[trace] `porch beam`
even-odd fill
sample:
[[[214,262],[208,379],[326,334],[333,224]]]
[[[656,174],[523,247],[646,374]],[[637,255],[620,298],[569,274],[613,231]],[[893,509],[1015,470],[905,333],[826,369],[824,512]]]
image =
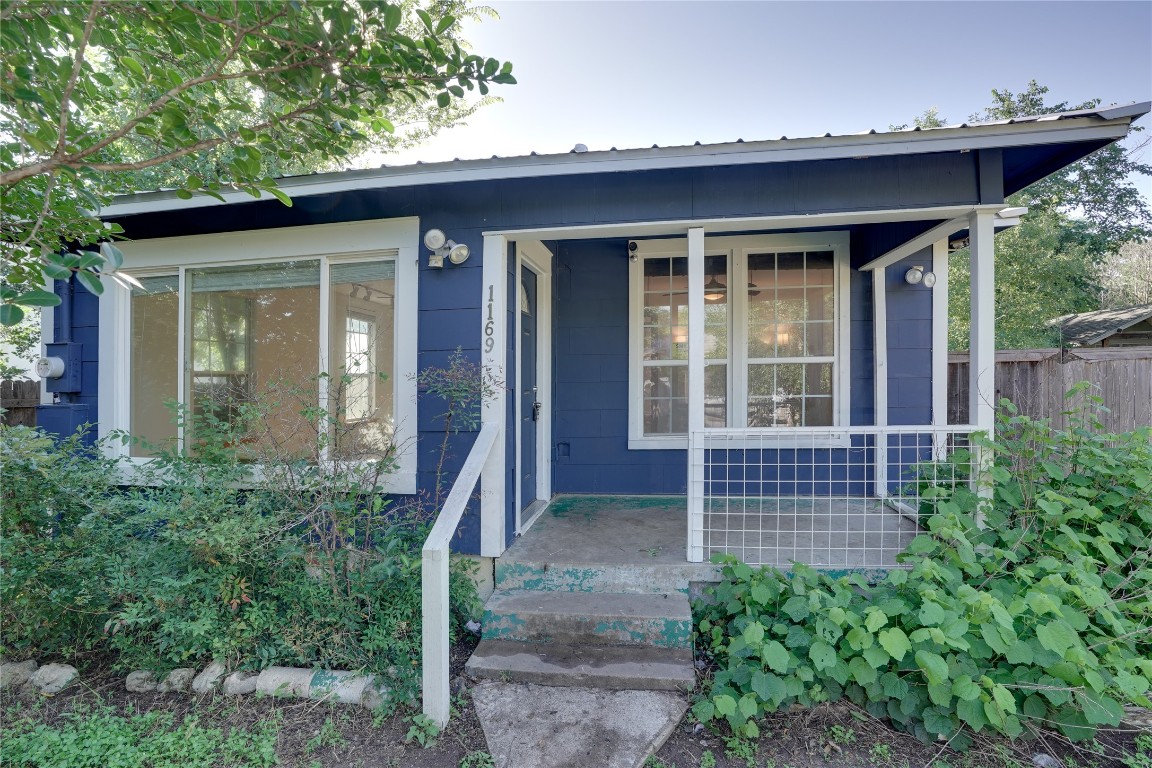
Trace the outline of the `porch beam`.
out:
[[[903,259],[942,239],[946,239],[951,235],[967,227],[970,215],[952,218],[903,243],[860,267],[860,271],[870,271],[890,266]]]
[[[994,252],[995,214],[980,211],[972,213],[969,218],[970,245],[970,311],[969,422],[990,438],[994,437],[995,399],[995,283]],[[981,497],[990,498],[992,491],[988,471],[989,455],[979,455],[978,462],[977,492]]]
[[[481,471],[481,530],[480,555],[487,557],[499,557],[505,549],[506,489],[506,422],[507,360],[507,323],[508,239],[502,235],[485,235],[483,240],[481,343],[481,364],[499,382],[483,401],[481,414],[482,426],[495,425],[499,431]]]

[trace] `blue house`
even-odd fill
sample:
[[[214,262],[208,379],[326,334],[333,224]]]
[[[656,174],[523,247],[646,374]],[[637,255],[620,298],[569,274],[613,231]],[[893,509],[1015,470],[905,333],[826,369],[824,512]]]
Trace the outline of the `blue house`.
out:
[[[914,467],[966,444],[969,433],[993,427],[994,234],[1026,212],[1006,207],[1005,197],[1119,139],[1150,107],[1144,103],[937,129],[625,150],[589,151],[391,167],[288,178],[280,184],[294,205],[236,195],[182,199],[166,191],[122,197],[102,213],[125,227],[125,269],[146,287],[133,293],[109,285],[99,300],[75,286],[57,286],[66,300],[53,317],[54,340],[79,345],[80,377],[41,411],[41,422],[61,432],[91,420],[102,433],[121,428],[157,441],[180,439],[162,403],[175,398],[229,419],[230,407],[274,377],[309,377],[338,368],[346,373],[345,415],[358,451],[402,447],[389,492],[409,495],[431,485],[439,442],[436,404],[421,399],[412,376],[461,349],[504,383],[484,404],[481,436],[461,435],[453,454],[463,481],[455,502],[464,518],[446,522],[454,551],[498,559],[538,519],[543,550],[548,529],[574,549],[581,537],[542,525],[593,517],[590,504],[620,508],[625,527],[593,526],[626,556],[674,570],[720,551],[779,566],[797,559],[832,568],[886,567],[917,529]],[[971,425],[946,424],[948,253],[960,241],[971,247]],[[280,438],[291,440],[297,417],[283,413]],[[126,448],[132,460],[148,460],[139,448]],[[550,504],[571,514],[540,515]],[[479,474],[479,499],[467,503]]]

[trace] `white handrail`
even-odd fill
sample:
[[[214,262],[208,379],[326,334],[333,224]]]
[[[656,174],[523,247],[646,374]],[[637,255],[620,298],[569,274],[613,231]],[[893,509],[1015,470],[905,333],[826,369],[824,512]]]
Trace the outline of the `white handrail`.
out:
[[[450,712],[449,668],[449,545],[472,495],[484,465],[501,432],[499,424],[487,424],[482,427],[422,549],[422,683],[423,713],[441,728],[448,723]]]

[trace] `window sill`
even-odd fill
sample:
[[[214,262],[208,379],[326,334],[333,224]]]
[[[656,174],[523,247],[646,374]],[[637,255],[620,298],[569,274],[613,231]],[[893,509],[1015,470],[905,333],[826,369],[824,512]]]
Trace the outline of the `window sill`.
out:
[[[822,435],[818,437],[792,436],[775,436],[765,437],[757,436],[755,430],[749,430],[748,437],[730,437],[721,444],[719,435],[711,439],[708,449],[713,450],[721,448],[785,450],[792,449],[834,449],[851,447],[851,434]],[[628,442],[628,450],[688,450],[688,436],[660,437],[630,438]]]

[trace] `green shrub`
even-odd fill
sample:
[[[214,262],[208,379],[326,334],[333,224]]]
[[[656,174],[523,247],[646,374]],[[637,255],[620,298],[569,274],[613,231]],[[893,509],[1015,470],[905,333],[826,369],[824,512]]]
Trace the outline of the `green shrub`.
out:
[[[75,438],[55,445],[40,432],[4,428],[4,536],[0,544],[2,618],[0,645],[7,654],[72,657],[86,650],[112,650],[119,668],[165,669],[217,660],[234,667],[311,666],[372,671],[386,678],[399,700],[413,700],[419,692],[421,636],[421,548],[432,514],[419,504],[401,506],[382,496],[377,486],[392,468],[390,457],[375,461],[328,455],[330,427],[338,421],[315,409],[308,415],[315,439],[295,440],[291,453],[250,437],[261,432],[261,420],[282,411],[283,403],[270,397],[261,403],[244,405],[231,423],[181,414],[195,438],[195,457],[165,451],[149,464],[121,468]],[[470,613],[476,599],[474,585],[458,565],[450,590],[459,614]],[[131,487],[118,474],[134,473]]]
[[[1075,417],[1066,431],[1020,415],[1006,402],[1000,415],[996,443],[980,445],[994,454],[992,500],[986,503],[967,487],[924,488],[921,495],[932,507],[926,529],[901,556],[902,566],[874,585],[857,576],[834,578],[797,564],[789,577],[768,568],[754,569],[729,557],[723,560],[723,581],[712,590],[711,601],[698,603],[700,642],[719,666],[707,694],[693,706],[701,721],[726,720],[737,734],[757,735],[756,716],[799,702],[804,705],[846,697],[926,741],[944,739],[964,749],[972,731],[990,730],[1013,737],[1029,735],[1038,727],[1056,727],[1072,739],[1090,738],[1099,725],[1118,725],[1125,701],[1147,706],[1152,669],[1152,452],[1149,428],[1121,436],[1102,433],[1090,417]],[[954,461],[966,466],[971,457],[957,456]]]

